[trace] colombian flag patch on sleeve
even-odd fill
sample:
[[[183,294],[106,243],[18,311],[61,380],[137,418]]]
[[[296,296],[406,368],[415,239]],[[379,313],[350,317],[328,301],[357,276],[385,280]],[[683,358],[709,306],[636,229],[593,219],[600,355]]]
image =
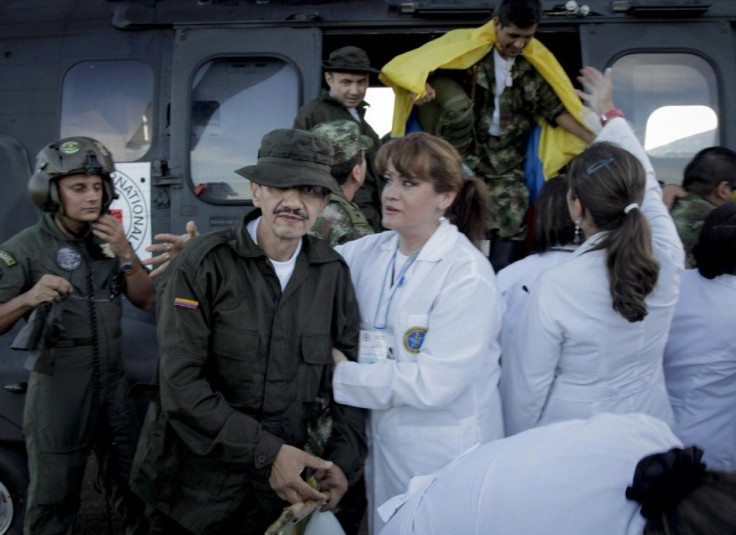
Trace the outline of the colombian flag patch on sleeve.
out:
[[[174,303],[175,306],[192,309],[198,309],[200,303],[197,301],[181,298],[175,298]]]

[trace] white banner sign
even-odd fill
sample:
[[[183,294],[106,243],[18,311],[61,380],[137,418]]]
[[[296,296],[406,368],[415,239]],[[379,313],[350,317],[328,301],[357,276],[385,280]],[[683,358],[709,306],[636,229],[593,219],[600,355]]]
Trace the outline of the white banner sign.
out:
[[[122,221],[128,239],[139,258],[144,259],[150,257],[150,253],[145,251],[145,247],[151,244],[151,205],[150,198],[151,166],[149,162],[136,162],[132,163],[116,163],[116,171],[112,176],[118,198],[111,204],[110,212]]]

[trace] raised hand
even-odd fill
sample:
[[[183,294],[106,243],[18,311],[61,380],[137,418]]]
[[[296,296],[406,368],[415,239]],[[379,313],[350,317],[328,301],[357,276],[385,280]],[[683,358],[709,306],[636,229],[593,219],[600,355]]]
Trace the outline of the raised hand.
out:
[[[197,227],[194,221],[189,220],[186,225],[186,233],[179,235],[164,233],[155,235],[154,239],[159,242],[146,247],[146,251],[153,253],[156,256],[143,260],[143,265],[158,266],[155,270],[150,273],[151,278],[162,274],[168,268],[169,262],[175,258],[181,251],[186,242],[199,234]]]
[[[602,73],[597,68],[587,66],[581,69],[580,74],[577,78],[579,82],[583,85],[583,90],[575,89],[578,95],[593,111],[599,115],[603,114],[615,108],[613,101],[612,90],[612,72],[609,67]]]

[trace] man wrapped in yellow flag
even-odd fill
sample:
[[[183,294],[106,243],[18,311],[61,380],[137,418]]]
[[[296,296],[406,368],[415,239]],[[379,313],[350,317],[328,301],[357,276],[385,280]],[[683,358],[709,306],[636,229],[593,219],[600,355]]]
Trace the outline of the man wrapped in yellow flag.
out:
[[[383,67],[380,76],[381,81],[395,90],[395,106],[392,136],[402,136],[413,104],[422,105],[436,98],[431,76],[437,69],[453,69],[441,72],[458,80],[473,101],[473,140],[464,152],[464,160],[474,172],[488,183],[491,194],[491,215],[488,226],[491,243],[491,262],[497,271],[522,256],[526,230],[524,219],[529,203],[529,193],[525,184],[524,167],[529,136],[538,123],[543,126],[539,149],[546,177],[555,176],[564,164],[595,137],[583,124],[592,124],[567,75],[552,54],[534,36],[542,14],[540,0],[502,0],[492,20],[480,28],[455,30],[416,49],[398,56]]]

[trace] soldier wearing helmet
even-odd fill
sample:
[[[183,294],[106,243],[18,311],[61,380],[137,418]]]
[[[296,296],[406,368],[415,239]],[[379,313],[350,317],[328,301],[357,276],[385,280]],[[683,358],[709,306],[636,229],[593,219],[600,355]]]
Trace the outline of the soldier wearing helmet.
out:
[[[141,504],[128,489],[127,482],[137,437],[135,413],[125,396],[127,387],[120,356],[122,293],[137,307],[149,309],[153,302],[153,284],[127,240],[121,222],[107,211],[115,196],[111,174],[115,171],[111,154],[100,142],[86,137],[68,137],[44,147],[37,156],[35,170],[28,184],[32,201],[43,213],[40,221],[0,245],[0,334],[5,333],[23,316],[27,321],[12,346],[30,351],[26,365],[31,371],[25,405],[23,426],[29,462],[30,481],[24,532],[36,534],[71,533],[79,504],[79,494],[87,458],[94,451],[103,470],[105,486],[122,517],[127,533],[144,533],[146,528]]]
[[[31,198],[35,205],[44,212],[52,212],[63,211],[63,207],[59,201],[58,180],[63,177],[78,174],[90,176],[98,175],[102,180],[103,193],[102,204],[102,213],[106,213],[112,201],[116,197],[111,175],[115,170],[112,156],[102,144],[92,138],[82,137],[72,137],[63,139],[42,149],[37,156],[35,171],[30,180],[28,187]]]

